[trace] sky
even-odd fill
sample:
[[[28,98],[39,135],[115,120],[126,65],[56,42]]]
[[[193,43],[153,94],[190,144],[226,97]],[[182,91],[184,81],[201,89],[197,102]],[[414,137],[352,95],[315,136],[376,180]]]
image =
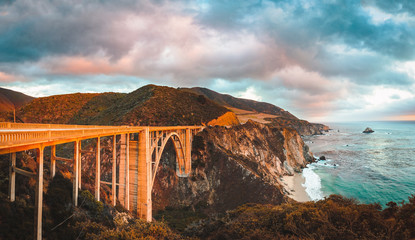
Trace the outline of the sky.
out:
[[[407,0],[280,0],[245,1],[169,0],[138,1],[134,0],[0,0],[0,86],[18,91],[37,97],[78,92],[130,92],[147,84],[153,84],[177,87],[204,87],[234,96],[272,103],[304,119],[319,122],[375,120],[415,120],[415,1]]]

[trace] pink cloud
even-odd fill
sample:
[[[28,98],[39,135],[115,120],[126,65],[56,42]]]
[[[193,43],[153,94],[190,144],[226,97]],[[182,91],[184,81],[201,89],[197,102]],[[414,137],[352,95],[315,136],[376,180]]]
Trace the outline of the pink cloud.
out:
[[[13,82],[17,80],[17,78],[13,75],[8,74],[4,72],[0,72],[0,82],[7,83]]]

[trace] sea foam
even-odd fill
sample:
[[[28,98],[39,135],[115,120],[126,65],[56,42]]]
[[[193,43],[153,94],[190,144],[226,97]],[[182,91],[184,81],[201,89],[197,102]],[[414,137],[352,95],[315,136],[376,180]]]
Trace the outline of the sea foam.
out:
[[[308,167],[303,169],[303,177],[305,178],[305,182],[301,185],[306,188],[305,189],[306,192],[313,201],[323,199],[323,194],[321,190],[321,180],[319,176],[312,170],[316,167],[309,163]]]

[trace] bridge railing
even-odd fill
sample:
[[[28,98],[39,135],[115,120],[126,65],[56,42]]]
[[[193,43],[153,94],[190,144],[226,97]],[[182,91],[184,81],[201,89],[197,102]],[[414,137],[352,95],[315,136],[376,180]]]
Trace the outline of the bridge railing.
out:
[[[0,122],[0,149],[4,149],[11,147],[21,146],[31,144],[45,143],[48,145],[58,142],[66,141],[69,142],[74,139],[84,138],[93,138],[99,136],[105,136],[138,132],[143,130],[147,127],[150,132],[161,131],[174,131],[188,129],[201,129],[201,126],[156,126],[152,127],[136,126],[107,126],[85,125],[74,125],[52,124],[10,123]]]
[[[64,129],[85,128],[95,128],[93,129],[100,128],[116,128],[121,126],[108,126],[88,125],[76,125],[56,124],[48,124],[28,123],[16,123],[4,122],[0,122],[0,129],[4,128],[17,129]]]

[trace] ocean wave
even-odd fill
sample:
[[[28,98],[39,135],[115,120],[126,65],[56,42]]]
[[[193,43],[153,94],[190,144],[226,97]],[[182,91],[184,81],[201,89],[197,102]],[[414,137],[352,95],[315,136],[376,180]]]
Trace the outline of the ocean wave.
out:
[[[312,170],[315,168],[313,165],[309,164],[308,167],[303,169],[303,177],[305,178],[305,182],[301,185],[306,188],[305,189],[306,192],[312,200],[318,200],[323,199],[323,194],[321,190],[321,181],[320,177]]]

